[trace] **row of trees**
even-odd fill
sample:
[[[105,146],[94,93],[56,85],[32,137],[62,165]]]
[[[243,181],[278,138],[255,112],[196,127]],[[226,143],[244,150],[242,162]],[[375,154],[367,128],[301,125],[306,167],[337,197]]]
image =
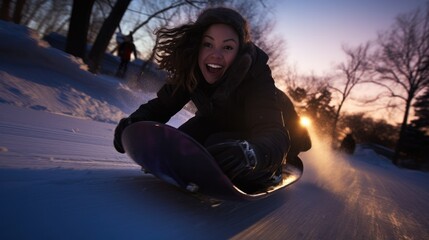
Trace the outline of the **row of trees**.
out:
[[[145,50],[143,54],[148,59],[152,59],[151,50],[155,42],[153,31],[157,28],[187,21],[194,18],[203,9],[210,6],[224,5],[234,7],[250,20],[252,24],[252,34],[257,44],[265,49],[271,57],[270,64],[279,68],[284,64],[283,52],[284,44],[282,39],[271,36],[274,25],[273,14],[269,14],[272,7],[268,2],[263,0],[255,1],[225,0],[169,0],[165,1],[121,0],[88,0],[84,1],[76,0],[14,0],[3,0],[1,6],[1,19],[8,20],[31,27],[44,35],[54,32],[67,36],[67,42],[66,51],[83,59],[89,65],[91,72],[98,72],[100,64],[107,49],[115,48],[112,36],[117,31],[134,34],[134,39],[141,42],[136,45],[144,46]],[[91,49],[87,52],[86,43],[93,44]],[[15,15],[21,16],[19,20],[15,20]]]
[[[342,46],[347,59],[338,65],[330,76],[303,76],[291,71],[286,74],[282,70],[286,64],[284,56],[285,44],[281,37],[273,36],[274,17],[270,13],[273,6],[264,1],[214,0],[171,0],[167,1],[95,0],[82,1],[78,0],[3,0],[0,9],[0,18],[29,26],[42,34],[57,32],[67,36],[66,51],[85,60],[92,72],[97,72],[106,51],[111,48],[115,31],[130,33],[139,36],[134,38],[144,41],[146,59],[150,60],[154,57],[151,50],[155,41],[153,34],[154,29],[194,19],[197,13],[207,6],[225,5],[236,8],[251,22],[253,38],[256,44],[265,50],[270,56],[270,65],[273,69],[275,78],[286,85],[288,93],[295,101],[300,111],[304,114],[309,115],[320,132],[331,137],[334,145],[346,127],[353,130],[358,140],[375,142],[395,149],[394,163],[397,163],[402,153],[410,152],[410,148],[407,144],[411,131],[413,136],[428,136],[428,121],[429,29],[429,7],[400,15],[390,29],[380,34],[375,41],[362,44],[356,47]],[[367,106],[384,102],[384,108],[402,107],[403,117],[399,129],[383,120],[375,120],[364,114],[356,114],[352,115],[343,113],[345,104],[357,96],[359,87],[363,85],[378,86],[382,91],[376,96],[359,100]],[[414,110],[415,120],[409,121],[411,110]],[[93,44],[88,52],[87,43]]]
[[[306,81],[311,83],[309,88],[296,87],[296,84],[289,85],[288,93],[298,101],[306,100],[303,104],[303,110],[315,120],[319,130],[325,134],[330,135],[334,146],[337,145],[338,134],[347,127],[353,130],[361,141],[368,141],[370,136],[372,141],[395,149],[393,160],[396,165],[403,156],[417,158],[421,161],[428,161],[428,155],[422,150],[428,147],[429,124],[428,119],[429,106],[428,102],[429,76],[429,5],[424,9],[417,9],[411,12],[399,15],[390,29],[379,34],[375,41],[362,44],[356,47],[343,46],[343,51],[346,56],[346,60],[338,65],[334,74],[318,78],[314,76],[300,79],[298,81]],[[360,102],[368,106],[378,104],[382,101],[384,109],[402,108],[403,116],[399,128],[393,127],[385,121],[377,121],[371,120],[364,114],[347,115],[342,113],[344,104],[354,96],[364,94],[355,90],[364,85],[379,89],[378,94],[370,98],[361,99]],[[409,121],[413,109],[414,113],[414,121]],[[369,129],[380,136],[378,138],[371,134]],[[410,141],[410,138],[415,139],[418,135],[419,141]],[[361,125],[356,124],[356,118]],[[367,131],[363,131],[366,127]]]

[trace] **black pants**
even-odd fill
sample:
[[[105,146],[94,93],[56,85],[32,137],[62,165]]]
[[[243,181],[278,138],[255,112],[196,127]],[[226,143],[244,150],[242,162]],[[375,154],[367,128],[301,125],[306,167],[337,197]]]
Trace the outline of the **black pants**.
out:
[[[219,131],[215,125],[214,125],[210,119],[196,116],[190,119],[182,125],[178,129],[192,137],[201,144],[205,146],[206,146],[206,141],[209,137],[211,135],[214,133]]]
[[[189,135],[199,142],[201,144],[206,147],[219,143],[234,140],[245,140],[247,134],[239,132],[229,132],[219,128],[216,124],[211,121],[210,119],[196,116],[190,119],[178,128],[180,130]],[[237,177],[237,180],[233,181],[235,185],[244,191],[250,193],[257,192],[268,187],[273,185],[272,181],[272,177],[277,173],[273,172],[267,172],[255,172],[254,174],[250,174],[245,177]]]
[[[127,71],[128,65],[128,63],[131,61],[126,59],[121,59],[121,61],[118,67],[116,74],[117,77],[124,77]]]
[[[201,144],[206,147],[219,143],[232,140],[242,140],[246,139],[246,134],[238,132],[239,131],[234,132],[230,132],[220,129],[209,119],[201,117],[193,117],[179,127],[179,131],[180,130],[186,133],[192,137],[196,140]]]

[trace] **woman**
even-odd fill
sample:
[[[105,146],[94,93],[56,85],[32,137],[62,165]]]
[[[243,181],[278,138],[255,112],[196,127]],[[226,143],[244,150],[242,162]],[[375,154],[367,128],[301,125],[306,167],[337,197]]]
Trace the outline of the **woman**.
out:
[[[270,68],[267,64],[268,56],[251,42],[248,25],[245,19],[234,10],[224,7],[207,9],[201,13],[196,22],[169,29],[164,28],[157,31],[157,42],[156,47],[160,68],[170,72],[169,81],[159,91],[156,98],[142,105],[127,118],[121,120],[115,131],[114,146],[120,153],[124,152],[121,142],[121,134],[125,127],[134,122],[147,120],[165,123],[191,100],[197,108],[196,115],[178,128],[206,146],[224,171],[236,185],[245,187],[272,184],[279,178],[279,173],[291,145],[285,121],[291,116],[285,115],[283,102],[287,96],[275,87]],[[287,110],[295,114],[293,107],[287,106]]]

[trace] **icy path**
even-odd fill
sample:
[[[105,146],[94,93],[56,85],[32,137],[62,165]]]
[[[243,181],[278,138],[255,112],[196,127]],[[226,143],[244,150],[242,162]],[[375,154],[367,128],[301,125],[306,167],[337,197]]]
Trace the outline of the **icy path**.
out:
[[[114,125],[56,115],[0,104],[0,235],[0,239],[202,239],[418,239],[429,239],[429,174],[396,168],[372,153],[361,150],[351,158],[329,155],[317,146],[303,157],[306,169],[302,180],[288,189],[262,201],[238,203],[227,202],[217,208],[213,208],[141,172],[126,156],[115,152],[111,144]]]

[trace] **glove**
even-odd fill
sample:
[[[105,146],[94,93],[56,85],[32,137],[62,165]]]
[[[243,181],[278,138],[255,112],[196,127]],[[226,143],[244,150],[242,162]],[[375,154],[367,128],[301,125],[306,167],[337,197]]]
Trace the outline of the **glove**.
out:
[[[116,128],[114,134],[114,139],[113,143],[116,150],[120,153],[125,153],[125,151],[122,144],[121,136],[124,129],[132,123],[131,119],[129,118],[125,118],[121,119]]]
[[[232,180],[238,176],[242,176],[246,175],[250,173],[256,168],[257,164],[257,159],[255,151],[253,146],[249,142],[241,140],[226,142],[213,145],[208,147],[207,150],[210,152],[226,175]]]

